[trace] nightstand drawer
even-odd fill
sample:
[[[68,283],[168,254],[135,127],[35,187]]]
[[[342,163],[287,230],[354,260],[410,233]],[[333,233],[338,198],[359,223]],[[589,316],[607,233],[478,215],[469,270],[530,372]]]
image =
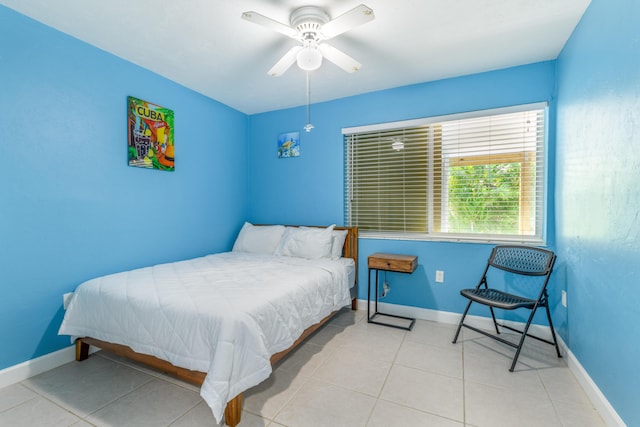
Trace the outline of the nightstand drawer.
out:
[[[417,256],[379,253],[374,253],[368,257],[368,268],[373,269],[411,273],[417,268]]]

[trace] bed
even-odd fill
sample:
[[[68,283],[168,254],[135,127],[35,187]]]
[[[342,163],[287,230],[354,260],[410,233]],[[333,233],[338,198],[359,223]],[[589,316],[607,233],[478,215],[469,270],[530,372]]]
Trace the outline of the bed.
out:
[[[224,420],[232,427],[239,423],[242,405],[242,392],[260,383],[271,374],[272,366],[343,307],[357,308],[357,259],[358,229],[351,227],[305,227],[273,225],[256,225],[245,223],[236,239],[233,251],[113,274],[90,280],[78,286],[67,308],[59,333],[71,336],[76,345],[76,359],[80,361],[88,358],[90,345],[128,358],[201,386],[201,395],[210,407],[217,422]]]

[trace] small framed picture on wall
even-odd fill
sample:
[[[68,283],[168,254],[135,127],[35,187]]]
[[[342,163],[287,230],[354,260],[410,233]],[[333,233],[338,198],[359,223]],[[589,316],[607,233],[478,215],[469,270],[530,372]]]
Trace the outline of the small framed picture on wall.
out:
[[[278,158],[287,158],[296,157],[300,156],[300,136],[299,132],[289,132],[280,134],[278,138]]]

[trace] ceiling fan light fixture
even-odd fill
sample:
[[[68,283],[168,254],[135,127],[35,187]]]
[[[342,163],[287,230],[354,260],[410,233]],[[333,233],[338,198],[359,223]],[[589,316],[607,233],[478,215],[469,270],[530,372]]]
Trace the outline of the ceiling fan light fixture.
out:
[[[324,9],[316,6],[304,6],[293,10],[290,15],[290,25],[286,25],[253,11],[243,12],[241,18],[275,31],[297,40],[300,44],[290,49],[267,73],[272,76],[280,76],[296,62],[301,69],[307,72],[316,70],[321,66],[323,57],[349,73],[360,70],[361,64],[343,52],[328,44],[323,42],[374,19],[373,9],[361,4],[332,20],[329,15]]]
[[[322,53],[314,46],[307,46],[298,52],[297,57],[297,63],[300,68],[305,71],[312,71],[317,70],[321,66],[323,57]]]

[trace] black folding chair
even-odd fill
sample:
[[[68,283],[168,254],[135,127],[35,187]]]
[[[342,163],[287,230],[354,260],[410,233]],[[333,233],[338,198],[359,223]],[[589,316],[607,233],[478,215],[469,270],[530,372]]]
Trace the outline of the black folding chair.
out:
[[[469,300],[461,319],[452,343],[457,341],[461,328],[466,327],[517,349],[509,370],[513,372],[522,348],[526,335],[556,347],[557,357],[561,357],[550,313],[548,302],[547,286],[556,258],[555,254],[551,251],[535,247],[516,245],[500,245],[493,248],[481,279],[475,288],[460,290],[461,295]],[[524,280],[520,285],[537,288],[527,296],[517,295],[489,287],[487,276],[493,273],[494,268],[522,276],[541,276],[539,281],[533,280]],[[473,301],[489,307],[497,335],[477,328],[463,322]],[[520,330],[504,324],[499,324],[496,320],[494,308],[509,310],[523,308],[531,311],[524,329]],[[530,334],[528,330],[538,307],[545,307],[553,342]],[[522,334],[518,344],[499,337],[500,331],[498,326]],[[537,298],[533,298],[536,290]],[[503,277],[502,283],[507,277]]]

